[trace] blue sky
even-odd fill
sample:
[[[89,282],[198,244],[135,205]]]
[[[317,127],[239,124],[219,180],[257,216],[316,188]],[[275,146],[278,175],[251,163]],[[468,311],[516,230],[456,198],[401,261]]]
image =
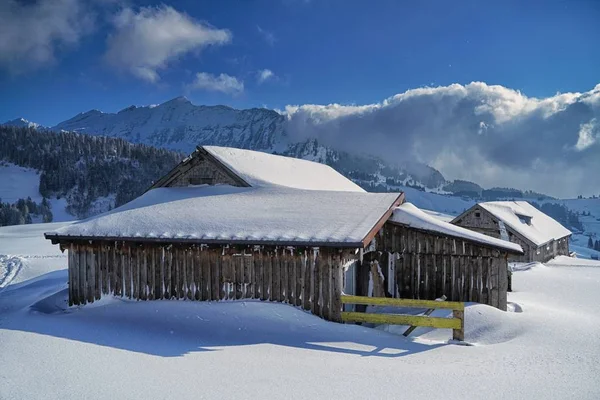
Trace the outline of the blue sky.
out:
[[[122,2],[111,0],[67,0],[18,2],[10,0],[0,5],[0,43],[0,122],[21,116],[49,126],[93,108],[112,113],[132,104],[141,105],[160,103],[183,94],[196,104],[226,104],[237,108],[258,107],[282,108],[291,104],[370,104],[413,88],[479,81],[515,89],[534,97],[552,96],[557,92],[585,92],[600,82],[600,2],[591,0],[527,2],[517,1],[426,1],[422,2],[317,0],[223,1]]]

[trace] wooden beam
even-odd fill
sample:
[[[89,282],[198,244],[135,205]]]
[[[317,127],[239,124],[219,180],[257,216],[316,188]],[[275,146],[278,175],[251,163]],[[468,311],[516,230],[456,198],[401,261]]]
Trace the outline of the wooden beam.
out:
[[[342,321],[347,322],[357,322],[379,324],[402,325],[407,325],[436,328],[441,329],[447,329],[460,330],[462,325],[460,320],[455,318],[444,318],[417,316],[394,314],[379,314],[355,312],[342,312]]]
[[[427,300],[400,299],[394,298],[372,297],[361,296],[342,295],[341,300],[343,304],[356,304],[367,305],[390,306],[412,308],[423,308],[427,309],[431,308],[438,309],[464,310],[464,302],[458,302],[443,301]]]

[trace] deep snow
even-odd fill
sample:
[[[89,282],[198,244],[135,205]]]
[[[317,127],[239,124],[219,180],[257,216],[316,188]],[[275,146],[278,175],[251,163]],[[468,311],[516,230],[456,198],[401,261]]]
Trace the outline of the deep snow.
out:
[[[109,297],[83,307],[66,308],[66,260],[56,246],[52,247],[40,236],[46,226],[28,226],[0,228],[0,254],[11,254],[22,258],[44,260],[37,264],[23,264],[16,277],[0,294],[0,399],[150,398],[207,399],[237,398],[360,399],[370,398],[517,399],[525,398],[600,399],[600,334],[600,311],[596,304],[597,291],[600,286],[600,262],[587,267],[530,265],[525,270],[513,273],[514,293],[509,294],[509,307],[514,312],[503,312],[485,305],[469,305],[466,309],[466,340],[476,345],[468,347],[445,344],[451,335],[450,331],[418,329],[409,339],[377,329],[330,323],[287,305],[252,301],[206,303],[182,301],[135,302]],[[17,279],[27,271],[28,280]]]

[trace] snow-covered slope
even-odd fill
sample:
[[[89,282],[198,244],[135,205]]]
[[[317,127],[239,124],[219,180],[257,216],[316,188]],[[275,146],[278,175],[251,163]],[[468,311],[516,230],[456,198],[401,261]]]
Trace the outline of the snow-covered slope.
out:
[[[184,97],[178,97],[157,106],[136,107],[132,106],[115,113],[104,113],[95,109],[78,115],[51,128],[53,130],[75,131],[89,134],[123,138],[134,143],[142,143],[191,153],[198,144],[227,145],[233,147],[270,150],[283,139],[284,134],[283,127],[284,117],[273,110],[261,109],[238,110],[224,106],[196,106]]]
[[[10,254],[22,262],[14,280],[0,292],[0,398],[4,400],[38,398],[51,399],[112,398],[145,399],[161,398],[194,399],[246,398],[327,399],[405,398],[418,399],[599,399],[600,353],[600,312],[595,300],[600,281],[600,262],[587,267],[537,266],[513,274],[514,293],[509,293],[509,313],[485,305],[469,304],[465,311],[465,339],[474,346],[448,345],[451,331],[419,328],[409,337],[365,327],[327,322],[289,305],[256,301],[195,302],[185,301],[129,301],[109,296],[91,305],[67,308],[66,303],[67,288],[66,257],[42,238],[40,226],[27,226],[0,228],[0,254]],[[27,280],[18,278],[27,273]]]
[[[0,202],[13,204],[20,199],[25,199],[29,197],[37,203],[41,203],[43,198],[39,191],[39,171],[34,169],[21,167],[10,163],[0,161]],[[55,198],[48,199],[50,204],[54,222],[69,221],[75,218],[67,212],[65,208],[67,204],[65,198],[59,199]]]

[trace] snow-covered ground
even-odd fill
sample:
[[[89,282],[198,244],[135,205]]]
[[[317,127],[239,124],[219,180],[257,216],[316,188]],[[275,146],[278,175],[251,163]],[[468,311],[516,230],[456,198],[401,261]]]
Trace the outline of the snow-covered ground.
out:
[[[510,312],[503,312],[485,305],[471,304],[466,309],[466,340],[475,346],[448,345],[451,331],[419,328],[410,339],[381,330],[327,322],[288,305],[255,301],[201,303],[185,301],[134,302],[110,297],[87,306],[66,308],[66,258],[40,234],[58,226],[36,225],[0,228],[0,254],[17,258],[18,272],[0,291],[0,399],[153,398],[299,398],[353,399],[380,398],[593,399],[600,399],[600,334],[600,308],[596,303],[600,279],[600,263],[582,259],[587,266],[573,266],[573,259],[562,258],[548,265],[532,264],[513,274],[514,292],[509,294]]]

